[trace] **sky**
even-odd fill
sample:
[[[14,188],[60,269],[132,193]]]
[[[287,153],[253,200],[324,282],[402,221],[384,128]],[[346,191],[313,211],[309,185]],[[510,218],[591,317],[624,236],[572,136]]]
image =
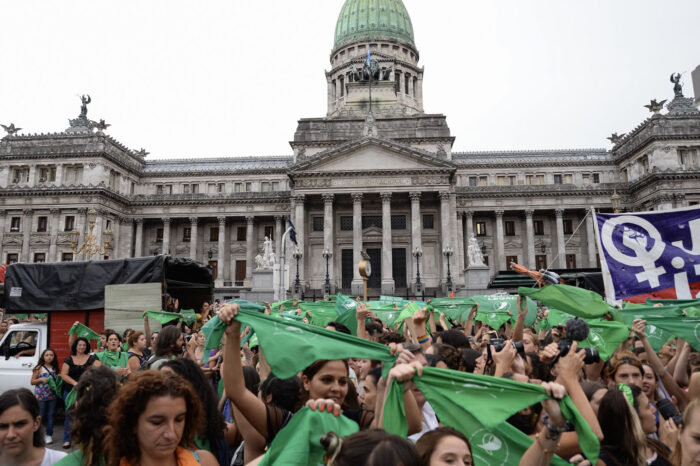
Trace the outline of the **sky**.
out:
[[[0,21],[0,124],[14,123],[26,133],[62,132],[80,112],[79,94],[91,94],[88,117],[112,124],[106,132],[128,147],[148,150],[148,159],[280,155],[291,155],[291,141],[299,118],[326,116],[326,72],[329,68],[335,25],[344,0],[191,0],[24,0],[3,3]],[[672,99],[671,72],[684,72],[685,96],[693,96],[690,72],[700,64],[700,3],[696,0],[588,0],[579,2],[559,0],[403,0],[413,21],[416,42],[424,69],[424,105],[426,112],[444,114],[456,139],[452,151],[611,148],[607,135],[631,131],[649,115],[644,106],[651,98]]]

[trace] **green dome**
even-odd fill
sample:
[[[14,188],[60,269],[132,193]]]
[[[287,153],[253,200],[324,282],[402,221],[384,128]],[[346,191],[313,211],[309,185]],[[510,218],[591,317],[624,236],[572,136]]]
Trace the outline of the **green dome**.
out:
[[[392,38],[407,42],[415,47],[413,29],[411,20],[402,0],[346,0],[341,10],[336,27],[334,48],[355,40],[370,39],[382,39]]]

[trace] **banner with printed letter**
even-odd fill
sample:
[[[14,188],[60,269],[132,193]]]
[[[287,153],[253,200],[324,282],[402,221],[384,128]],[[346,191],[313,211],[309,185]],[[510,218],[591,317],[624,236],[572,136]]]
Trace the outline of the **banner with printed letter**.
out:
[[[695,299],[700,292],[700,206],[654,212],[614,214],[595,213],[597,239],[603,277],[608,301],[644,302],[648,299]]]

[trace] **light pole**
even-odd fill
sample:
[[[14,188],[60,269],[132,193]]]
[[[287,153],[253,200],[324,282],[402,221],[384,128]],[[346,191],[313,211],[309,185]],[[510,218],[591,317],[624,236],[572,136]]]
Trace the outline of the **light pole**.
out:
[[[416,293],[420,293],[422,287],[420,275],[420,259],[423,254],[422,249],[418,245],[412,253],[416,260]]]
[[[332,254],[327,248],[323,251],[322,255],[324,258],[326,262],[326,269],[325,284],[324,289],[325,287],[324,294],[326,295],[330,295],[331,293],[331,287],[329,275],[329,260],[332,255]]]
[[[620,213],[621,202],[621,197],[616,191],[616,187],[613,194],[610,198],[614,213],[616,214]]]
[[[447,260],[447,277],[446,284],[449,292],[452,292],[452,280],[450,266],[450,258],[454,253],[453,249],[448,245],[443,250],[443,254],[446,256]]]
[[[294,250],[293,256],[296,260],[296,274],[295,283],[294,287],[295,295],[299,295],[301,287],[301,284],[299,276],[299,263],[301,259],[303,256],[302,252],[297,248],[299,247],[295,247],[295,252]]]

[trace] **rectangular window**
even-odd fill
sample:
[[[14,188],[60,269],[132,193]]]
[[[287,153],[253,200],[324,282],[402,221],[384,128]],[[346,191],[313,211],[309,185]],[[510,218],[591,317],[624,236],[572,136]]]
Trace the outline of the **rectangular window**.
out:
[[[497,184],[498,186],[502,186],[505,185],[506,181],[506,177],[504,176],[497,176]]]
[[[596,173],[593,173],[592,176],[592,182],[595,184],[599,184],[600,182],[600,174]]]
[[[649,159],[648,155],[644,155],[639,159],[640,165],[641,163],[643,173],[648,173],[649,171]]]
[[[40,216],[37,220],[37,232],[45,232],[47,231],[48,217],[44,216]]]
[[[105,222],[105,226],[104,231],[111,231],[112,223],[112,221],[108,219],[106,219]]]
[[[322,232],[324,229],[324,218],[320,216],[314,216],[312,219],[312,231],[317,232]]]
[[[191,240],[191,227],[184,227],[183,230],[183,241],[186,242],[190,242]]]
[[[19,232],[20,230],[21,218],[19,217],[12,217],[11,219],[10,228],[10,232]]]
[[[189,184],[183,184],[182,189],[183,194],[190,194],[191,192],[191,185]]]
[[[555,174],[554,176],[553,174],[554,184],[562,184],[562,175],[560,174]]]
[[[171,185],[165,185],[164,189],[164,193],[167,194],[172,194],[173,190],[173,186]]]
[[[156,185],[156,195],[160,195],[164,194],[164,189],[163,185]]]
[[[479,236],[486,236],[487,234],[486,226],[486,222],[475,222],[476,231],[476,235]]]
[[[39,183],[44,183],[49,181],[49,168],[47,167],[42,167],[40,168],[39,169]]]
[[[566,184],[573,184],[573,175],[571,174],[565,174],[563,177],[563,183]]]
[[[430,229],[430,230],[434,229],[434,215],[432,214],[425,214],[422,216],[423,220],[423,229]]]
[[[157,228],[156,233],[156,237],[155,241],[159,243],[162,243],[163,241],[164,233],[164,229],[162,228]]]
[[[192,186],[191,190],[193,194],[195,194],[199,193],[199,185],[197,184],[192,184]]]
[[[487,186],[488,184],[488,176],[480,176],[479,179],[479,186]]]
[[[61,261],[64,262],[72,262],[73,260],[73,254],[70,252],[64,252],[63,254],[62,252]]]
[[[510,268],[510,264],[513,263],[517,264],[518,262],[518,256],[516,255],[514,256],[506,256],[506,266],[509,270]]]
[[[207,193],[210,194],[215,194],[217,190],[217,185],[214,183],[208,183],[207,186]]]
[[[218,226],[216,227],[211,227],[210,230],[209,241],[218,241],[219,237],[219,228]]]
[[[274,240],[274,227],[272,226],[265,226],[264,229],[264,235],[272,241]]]
[[[9,264],[13,264],[18,262],[18,253],[8,253],[6,257],[6,263]]]
[[[64,227],[64,231],[66,232],[70,232],[74,230],[75,226],[75,217],[73,216],[66,216],[65,218]]]
[[[585,186],[586,185],[590,184],[591,181],[590,174],[582,174],[582,182]]]
[[[382,216],[378,215],[362,215],[362,230],[372,227],[381,228],[383,227],[383,221]]]
[[[238,193],[241,192],[242,192],[242,183],[235,183],[234,186],[234,192]]]
[[[544,235],[544,222],[541,220],[534,220],[533,222],[534,234],[537,235]]]
[[[564,234],[569,235],[573,234],[573,220],[569,219],[564,219],[563,222],[563,230]]]
[[[44,253],[35,253],[34,256],[34,263],[45,263],[46,261],[46,254]]]
[[[574,254],[566,254],[566,265],[567,269],[576,269],[576,255]]]
[[[130,193],[132,196],[135,192],[135,182],[131,182],[130,189]]]
[[[340,221],[340,230],[343,231],[353,231],[353,217],[351,216],[341,216]]]
[[[621,170],[621,179],[623,182],[627,182],[628,180],[628,176],[626,167]]]
[[[261,182],[261,192],[269,192],[270,190],[270,183],[268,182]]]
[[[536,175],[535,182],[536,185],[544,185],[545,183],[545,176],[543,175]]]
[[[246,274],[246,260],[236,260],[235,265],[235,278],[234,276],[235,281],[234,285],[239,287],[244,285]]]
[[[515,236],[515,222],[513,221],[505,221],[504,223],[505,235],[508,236]]]
[[[532,175],[526,175],[525,179],[525,183],[526,185],[530,185],[534,184],[534,176]]]
[[[391,218],[391,229],[394,230],[405,230],[407,227],[407,223],[406,216],[402,215],[392,215]]]
[[[217,188],[218,193],[225,193],[225,183],[218,183]]]
[[[478,177],[474,176],[470,176],[469,179],[468,184],[470,187],[474,187],[478,185]]]
[[[545,255],[537,255],[535,256],[536,260],[536,269],[539,270],[546,270],[547,268],[547,256]]]
[[[274,181],[273,183],[272,181],[272,191],[279,191],[280,189],[280,183],[278,181]]]
[[[247,227],[238,227],[237,230],[236,240],[239,241],[246,241],[247,239]]]
[[[245,185],[245,191],[248,192],[252,192],[252,182],[246,182]]]

